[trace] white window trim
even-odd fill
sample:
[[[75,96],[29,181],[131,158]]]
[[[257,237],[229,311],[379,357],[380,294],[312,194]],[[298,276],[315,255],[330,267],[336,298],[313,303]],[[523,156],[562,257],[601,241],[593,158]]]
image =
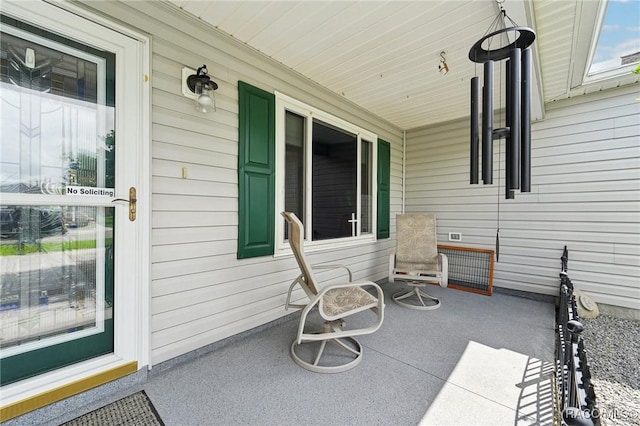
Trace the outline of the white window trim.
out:
[[[372,171],[372,203],[371,232],[360,235],[360,227],[358,227],[358,236],[327,240],[313,241],[304,239],[305,251],[310,252],[334,249],[369,243],[376,241],[377,217],[377,144],[378,138],[376,134],[319,109],[313,107],[282,93],[275,91],[276,103],[276,141],[275,154],[276,158],[275,225],[275,244],[274,257],[292,254],[288,243],[284,238],[284,221],[280,213],[284,210],[285,190],[285,181],[284,177],[285,163],[285,112],[290,111],[308,118],[317,119],[357,135],[357,164],[361,165],[361,141],[365,140],[371,143],[373,164]],[[305,168],[305,194],[311,194],[311,168]],[[361,219],[361,184],[359,175],[357,186],[357,217]],[[304,218],[299,218],[304,223],[306,235],[311,235],[311,224]],[[311,197],[305,197],[305,211],[311,212]],[[306,140],[311,140],[312,126],[306,126]],[[310,164],[311,150],[305,150],[305,163]]]

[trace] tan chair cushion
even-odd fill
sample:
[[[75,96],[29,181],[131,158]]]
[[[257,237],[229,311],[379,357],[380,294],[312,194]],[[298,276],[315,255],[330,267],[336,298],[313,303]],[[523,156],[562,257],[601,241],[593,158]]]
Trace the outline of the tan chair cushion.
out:
[[[436,220],[435,215],[431,214],[401,214],[396,216],[397,234],[396,267],[403,270],[438,270],[438,265],[437,257]]]
[[[378,299],[360,287],[342,287],[329,290],[323,295],[323,313],[329,317],[337,317],[345,313],[358,310],[358,308],[364,309],[376,306]]]

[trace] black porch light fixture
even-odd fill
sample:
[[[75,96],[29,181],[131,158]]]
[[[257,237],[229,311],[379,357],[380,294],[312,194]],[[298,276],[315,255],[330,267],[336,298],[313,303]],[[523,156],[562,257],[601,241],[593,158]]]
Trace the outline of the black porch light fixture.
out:
[[[196,74],[189,75],[186,80],[186,85],[191,92],[195,94],[195,109],[203,113],[214,112],[215,110],[215,101],[214,92],[218,87],[217,83],[211,80],[206,65],[203,65],[197,69]]]
[[[531,139],[530,134],[531,124],[530,95],[532,57],[531,46],[537,36],[531,28],[519,26],[507,15],[505,10],[500,5],[500,11],[483,37],[472,46],[468,56],[472,62],[484,64],[484,84],[482,90],[482,180],[485,185],[493,183],[493,140],[505,138],[505,199],[514,199],[514,191],[531,192]],[[474,76],[471,80],[470,184],[478,184],[479,129],[478,76]],[[494,81],[494,62],[506,60],[505,83],[505,94],[506,102],[503,126],[494,122],[493,103]],[[492,48],[492,44],[497,45],[502,47]],[[495,37],[498,43],[492,43]],[[501,42],[506,39],[506,44]]]

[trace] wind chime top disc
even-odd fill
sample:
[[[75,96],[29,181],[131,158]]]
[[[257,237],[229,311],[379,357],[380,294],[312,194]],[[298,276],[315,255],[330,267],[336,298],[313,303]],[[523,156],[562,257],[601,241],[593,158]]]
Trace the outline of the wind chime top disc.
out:
[[[531,28],[525,27],[515,27],[515,26],[497,30],[485,36],[476,42],[469,51],[469,58],[472,62],[483,63],[489,60],[497,61],[508,58],[512,50],[516,48],[525,49],[529,47],[535,40],[535,33]],[[482,45],[485,41],[493,37],[510,32],[517,32],[518,34],[516,38],[513,42],[506,46],[492,50],[483,48]]]

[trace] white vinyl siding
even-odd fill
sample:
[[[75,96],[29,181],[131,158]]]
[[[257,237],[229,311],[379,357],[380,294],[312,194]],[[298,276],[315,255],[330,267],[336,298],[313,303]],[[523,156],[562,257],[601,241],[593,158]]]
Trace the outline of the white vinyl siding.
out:
[[[495,248],[498,200],[500,204],[500,256],[495,268],[494,286],[554,295],[558,293],[558,276],[563,247],[568,246],[570,275],[575,285],[587,292],[598,302],[637,309],[640,305],[640,104],[636,85],[587,95],[547,105],[547,119],[532,126],[532,193],[516,193],[515,200],[504,200],[504,141],[502,141],[502,161],[498,160],[499,150],[496,142],[494,152],[494,185],[469,185],[469,125],[466,119],[412,131],[407,135],[406,212],[432,212],[437,214],[439,242],[448,243],[448,232],[461,232],[464,246]],[[500,167],[500,195],[498,199],[497,167]]]
[[[172,6],[158,2],[110,2],[84,2],[87,8],[96,10],[149,34],[152,39],[152,206],[151,238],[152,242],[151,287],[151,363],[156,364],[266,323],[285,315],[284,304],[289,284],[299,273],[293,257],[274,258],[269,256],[242,260],[236,260],[238,212],[237,202],[238,102],[238,79],[271,92],[279,91],[376,133],[392,144],[392,211],[399,209],[401,169],[401,131],[294,73],[194,18],[184,17]],[[338,262],[352,267],[355,279],[380,279],[386,275],[387,252],[391,239],[378,242],[309,254],[311,263]],[[196,112],[191,101],[181,95],[181,69],[185,66],[192,68],[206,64],[211,77],[220,87],[215,93],[217,111],[209,115]],[[333,278],[331,271],[319,273],[319,278]],[[187,179],[181,179],[182,167],[186,167]]]

